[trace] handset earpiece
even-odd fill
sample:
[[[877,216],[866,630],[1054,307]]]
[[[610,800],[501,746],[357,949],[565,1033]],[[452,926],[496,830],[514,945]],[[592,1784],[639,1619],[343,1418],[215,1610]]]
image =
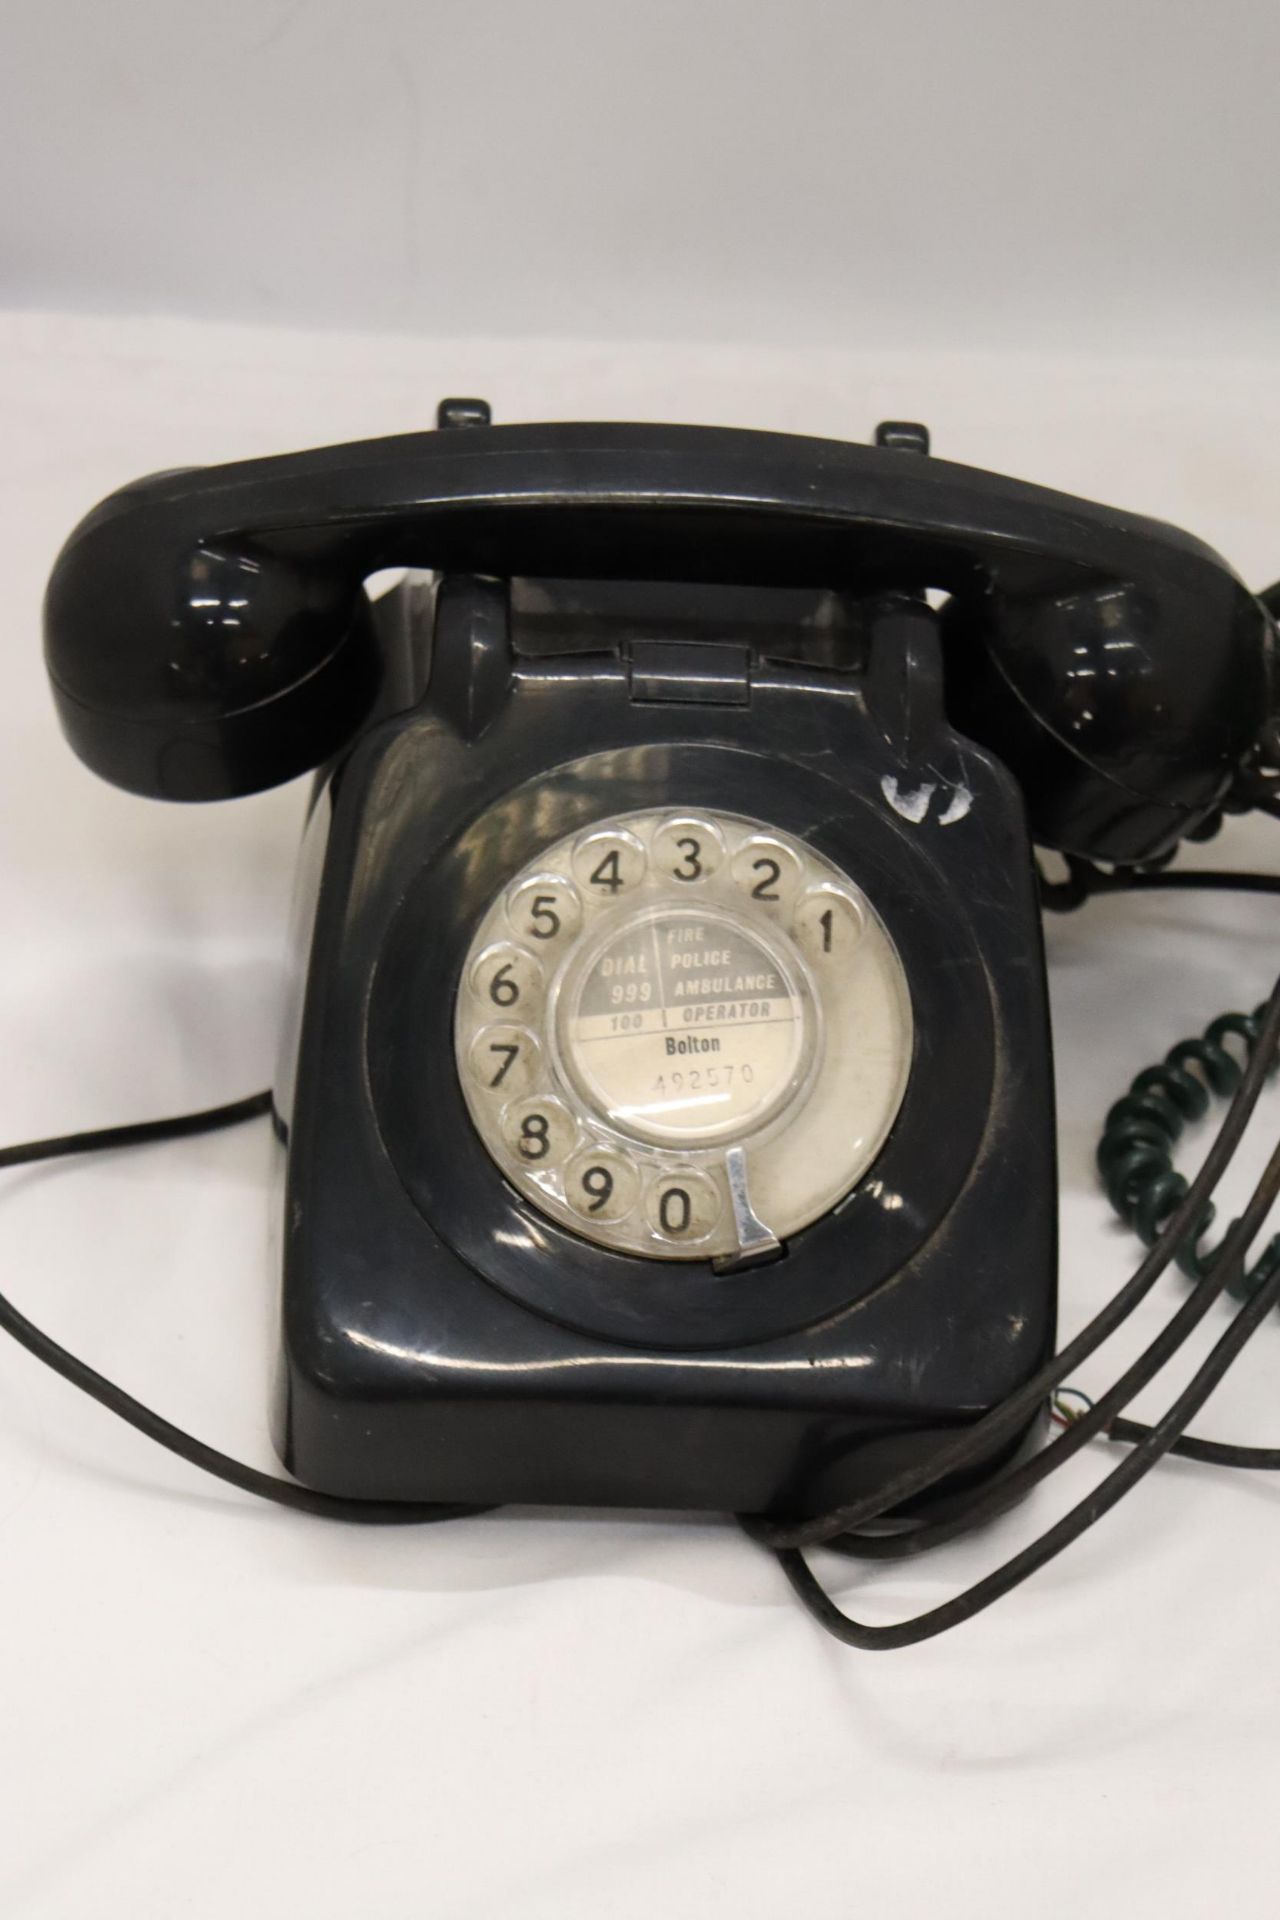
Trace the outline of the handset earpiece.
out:
[[[262,790],[310,769],[341,748],[367,713],[377,692],[380,662],[358,572],[297,540],[276,542],[247,531],[201,533],[206,475],[164,475],[111,496],[71,533],[51,576],[45,601],[46,659],[59,719],[74,750],[96,773],[131,792],[177,800],[217,800]]]
[[[338,752],[357,732],[377,698],[383,665],[362,585],[379,564],[378,545],[389,510],[375,470],[441,438],[438,433],[206,469],[163,472],[125,486],[96,507],[70,535],[54,567],[45,600],[46,659],[60,720],[73,748],[94,771],[128,791],[175,800],[221,799],[263,790],[309,770]],[[484,401],[445,399],[437,409],[437,428],[453,431],[490,424]]]
[[[79,755],[102,776],[136,792],[193,801],[252,792],[290,778],[336,753],[360,730],[376,698],[381,663],[361,584],[373,570],[396,565],[488,575],[825,586],[856,594],[931,587],[946,591],[947,695],[953,721],[1005,760],[1023,783],[1033,834],[1044,844],[1118,863],[1159,858],[1213,814],[1254,749],[1271,709],[1273,625],[1267,612],[1212,550],[1172,527],[927,456],[919,437],[866,446],[724,429],[598,424],[490,427],[482,405],[457,402],[442,410],[440,430],[153,478],[110,497],[75,530],[55,565],[46,600],[46,654],[62,724]]]
[[[958,727],[997,752],[1020,782],[1037,841],[1068,854],[1125,865],[1160,859],[1214,818],[1261,739],[1274,702],[1275,634],[1264,610],[1223,568],[1219,595],[1201,598],[1195,577],[1178,580],[1187,556],[1170,553],[1168,599],[1158,602],[1140,580],[1099,582],[1054,593],[994,595],[986,603],[956,595],[944,612],[949,714]]]

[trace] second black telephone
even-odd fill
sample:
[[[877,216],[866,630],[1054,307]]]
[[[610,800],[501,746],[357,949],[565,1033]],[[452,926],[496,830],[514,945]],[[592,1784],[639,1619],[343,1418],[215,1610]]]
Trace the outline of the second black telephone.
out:
[[[1211,550],[1173,528],[932,458],[923,429],[891,423],[870,447],[730,430],[630,425],[493,426],[481,402],[445,402],[437,432],[147,479],[105,500],[67,541],[47,592],[47,660],[62,725],[87,765],[128,790],[183,802],[233,798],[317,769],[296,901],[295,995],[272,1101],[286,1162],[277,1446],[307,1486],[374,1501],[609,1503],[804,1517],[866,1500],[1033,1382],[1054,1351],[1056,1204],[1051,1060],[1034,843],[1112,870],[1154,866],[1215,825],[1271,764],[1272,614]],[[994,1472],[1028,1439],[1036,1407],[981,1445],[968,1475]],[[376,601],[363,582],[388,566],[411,571]]]

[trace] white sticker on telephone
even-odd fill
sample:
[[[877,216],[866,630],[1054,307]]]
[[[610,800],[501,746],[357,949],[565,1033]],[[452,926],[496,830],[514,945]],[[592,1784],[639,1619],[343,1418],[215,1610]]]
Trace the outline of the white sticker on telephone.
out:
[[[812,1040],[807,997],[777,948],[724,912],[650,909],[613,927],[599,946],[588,954],[562,994],[560,1040],[566,1065],[586,1094],[620,1128],[645,1140],[668,1145],[739,1137],[759,1125],[792,1089]]]

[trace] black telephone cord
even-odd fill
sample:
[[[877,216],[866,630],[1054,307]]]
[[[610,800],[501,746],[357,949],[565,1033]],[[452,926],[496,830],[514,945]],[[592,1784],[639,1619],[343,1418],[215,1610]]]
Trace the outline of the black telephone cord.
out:
[[[845,1615],[820,1585],[797,1547],[775,1545],[775,1552],[800,1600],[822,1626],[845,1643],[868,1651],[916,1644],[972,1617],[1054,1557],[1113,1506],[1167,1452],[1232,1468],[1280,1469],[1280,1449],[1241,1447],[1185,1435],[1185,1428],[1280,1295],[1280,1262],[1263,1256],[1250,1283],[1245,1280],[1245,1255],[1280,1189],[1280,1150],[1278,1146],[1246,1209],[1207,1264],[1195,1254],[1207,1221],[1184,1232],[1184,1208],[1164,1213],[1179,1262],[1187,1264],[1200,1284],[1172,1322],[1099,1402],[1069,1421],[1065,1433],[1033,1459],[1001,1474],[978,1489],[936,1502],[921,1523],[878,1534],[856,1531],[859,1521],[848,1508],[809,1523],[832,1549],[854,1557],[893,1560],[940,1544],[1005,1511],[1096,1433],[1136,1448],[1127,1461],[1054,1527],[996,1571],[938,1608],[888,1627],[870,1627]],[[1116,1411],[1155,1375],[1223,1291],[1246,1294],[1247,1302],[1178,1401],[1155,1427],[1122,1418]],[[1072,860],[1069,882],[1056,888],[1041,877],[1046,906],[1077,907],[1094,892],[1167,886],[1267,892],[1280,891],[1280,880],[1273,876],[1214,872],[1109,872]],[[1185,1194],[1186,1200],[1203,1199],[1214,1183],[1203,1179],[1222,1148],[1237,1113],[1242,1125],[1276,1059],[1276,1015],[1280,999],[1280,980],[1265,1007],[1248,1021],[1250,1046],[1257,1048],[1198,1179]],[[1129,1292],[1127,1286],[1077,1340],[1086,1340]],[[765,1522],[745,1521],[757,1539],[774,1530]],[[1162,1233],[1151,1250],[1168,1264]],[[872,1523],[887,1511],[881,1506],[863,1520]],[[1234,1140],[1218,1168],[1219,1174],[1234,1149]],[[945,1447],[934,1456],[935,1466],[948,1455]],[[1251,1081],[1247,1105],[1239,1101]]]
[[[46,1365],[143,1433],[192,1464],[243,1490],[305,1512],[368,1524],[401,1524],[461,1517],[484,1509],[460,1504],[367,1501],[322,1493],[240,1463],[186,1433],[109,1381],[40,1330],[0,1292],[0,1327]],[[1278,980],[1261,1027],[1256,1050],[1197,1179],[1135,1275],[1054,1362],[986,1418],[1014,1429],[1108,1336],[1144,1294],[1176,1251],[1180,1231],[1200,1221],[1204,1204],[1230,1158],[1264,1082],[1267,1060],[1280,1035],[1280,984]],[[127,1147],[212,1131],[265,1115],[271,1108],[271,1094],[264,1092],[224,1106],[162,1120],[91,1130],[0,1149],[0,1170],[101,1149]],[[789,1534],[810,1535],[794,1544],[817,1544],[827,1531],[842,1533],[864,1523],[958,1468],[949,1462],[958,1456],[963,1467],[990,1445],[990,1429],[976,1441],[981,1421],[922,1467],[900,1476],[866,1501],[796,1527],[747,1518],[742,1522],[752,1537],[769,1546],[790,1546]],[[1079,1446],[1093,1429],[1080,1433],[1085,1415],[1037,1460],[1075,1436]],[[1196,1305],[1198,1291],[1183,1306],[1184,1315]],[[905,1495],[896,1490],[903,1481],[911,1482]]]
[[[1269,1471],[1280,1470],[1280,1448],[1258,1447],[1211,1441],[1185,1433],[1167,1451],[1202,1463],[1237,1469]],[[1107,1430],[1107,1438],[1125,1445],[1143,1441],[1153,1430],[1149,1425],[1125,1418],[1116,1418]]]
[[[1089,1323],[1063,1349],[1020,1388],[957,1437],[939,1447],[926,1462],[903,1470],[861,1499],[804,1521],[743,1520],[747,1530],[756,1541],[777,1550],[822,1544],[876,1522],[946,1478],[978,1465],[1003,1438],[1012,1438],[1046,1400],[1134,1311],[1191,1234],[1198,1234],[1206,1204],[1232,1156],[1263,1087],[1280,1039],[1280,978],[1266,1003],[1255,1051],[1196,1178],[1134,1274]]]
[[[800,1599],[821,1624],[847,1644],[876,1649],[915,1644],[971,1617],[1044,1565],[1104,1513],[1168,1451],[1229,1466],[1280,1466],[1280,1449],[1233,1447],[1184,1435],[1184,1429],[1280,1294],[1280,1263],[1252,1295],[1174,1405],[1154,1428],[1118,1417],[1117,1411],[1160,1369],[1223,1290],[1237,1283],[1248,1246],[1280,1189],[1280,1147],[1276,1150],[1241,1219],[1231,1228],[1213,1265],[1176,1316],[1112,1388],[1041,1453],[972,1493],[942,1500],[914,1531],[876,1536],[856,1531],[974,1461],[997,1440],[1033,1416],[1038,1404],[1130,1314],[1169,1262],[1197,1239],[1206,1203],[1235,1150],[1280,1044],[1280,979],[1261,1013],[1255,1049],[1198,1175],[1131,1279],[1049,1366],[925,1464],[891,1480],[873,1496],[807,1522],[788,1523],[738,1516],[749,1535],[774,1549]],[[1096,1490],[1026,1549],[956,1598],[911,1620],[884,1627],[868,1627],[843,1614],[817,1582],[798,1548],[825,1541],[841,1552],[885,1559],[941,1542],[1004,1510],[1103,1429],[1135,1449]],[[486,1510],[475,1505],[353,1499],[322,1493],[241,1463],[184,1432],[105,1379],[37,1328],[0,1293],[0,1327],[53,1370],[160,1445],[228,1484],[299,1511],[364,1524],[411,1524],[457,1518]],[[0,1170],[66,1155],[194,1135],[262,1116],[270,1110],[270,1094],[262,1093],[228,1105],[170,1119],[96,1130],[0,1149]],[[1076,875],[1074,891],[1092,891],[1127,890],[1137,885],[1213,886],[1280,892],[1280,880],[1266,875],[1201,873],[1103,876],[1098,887]]]
[[[1272,1162],[1245,1211],[1224,1238],[1213,1267],[1150,1344],[1090,1408],[1074,1416],[1055,1439],[1029,1459],[1001,1473],[977,1490],[935,1503],[924,1525],[897,1533],[873,1535],[843,1533],[824,1543],[851,1558],[890,1559],[909,1557],[945,1543],[1007,1512],[1099,1433],[1113,1438],[1119,1411],[1160,1373],[1240,1272],[1249,1246],[1262,1226],[1280,1188],[1280,1149],[1278,1145]]]
[[[744,1517],[745,1529],[761,1544],[777,1549],[828,1544],[845,1553],[882,1558],[899,1557],[955,1536],[970,1524],[961,1514],[985,1519],[1005,1509],[1000,1497],[1003,1475],[972,1493],[941,1500],[910,1533],[919,1546],[909,1544],[906,1531],[868,1536],[861,1530],[929,1490],[937,1481],[979,1463],[983,1452],[1031,1418],[1040,1404],[1128,1318],[1173,1258],[1181,1261],[1202,1235],[1208,1199],[1237,1146],[1269,1071],[1274,1071],[1280,1027],[1277,1018],[1280,979],[1267,1003],[1254,1015],[1253,1051],[1222,1125],[1197,1176],[1177,1206],[1168,1210],[1146,1260],[1100,1313],[1035,1377],[921,1466],[903,1472],[878,1493],[799,1523]],[[1080,906],[1095,893],[1164,887],[1263,892],[1280,892],[1280,876],[1245,871],[1101,869],[1084,860],[1068,856],[1069,882],[1055,884],[1040,876],[1042,904],[1063,912]],[[1074,1444],[1080,1445],[1100,1429],[1100,1423],[1087,1425]],[[1049,1449],[1055,1464],[1067,1457]]]
[[[463,1504],[378,1501],[347,1498],[316,1491],[242,1463],[186,1433],[89,1367],[34,1325],[0,1292],[0,1327],[37,1359],[159,1445],[226,1483],[275,1503],[324,1517],[367,1524],[397,1524],[431,1522],[467,1516],[486,1509]],[[106,1148],[122,1148],[222,1129],[269,1113],[271,1093],[262,1092],[228,1105],[167,1119],[92,1130],[0,1149],[0,1170]]]
[[[1081,857],[1066,856],[1067,879],[1053,882],[1042,871],[1039,876],[1040,901],[1045,910],[1071,912],[1098,895],[1156,890],[1194,890],[1262,893],[1280,893],[1280,875],[1212,869],[1139,869],[1120,867],[1106,870]],[[1277,809],[1257,803],[1257,810],[1274,813]]]
[[[914,1618],[884,1626],[869,1626],[845,1614],[818,1583],[801,1552],[790,1548],[777,1555],[799,1599],[821,1625],[845,1644],[864,1650],[889,1650],[917,1644],[974,1617],[1058,1555],[1107,1512],[1171,1449],[1280,1297],[1280,1265],[1240,1310],[1186,1387],[1163,1417],[1107,1477],[1054,1525],[1000,1567],[951,1600]],[[1279,1147],[1257,1192],[1270,1203],[1280,1189],[1280,1151]]]

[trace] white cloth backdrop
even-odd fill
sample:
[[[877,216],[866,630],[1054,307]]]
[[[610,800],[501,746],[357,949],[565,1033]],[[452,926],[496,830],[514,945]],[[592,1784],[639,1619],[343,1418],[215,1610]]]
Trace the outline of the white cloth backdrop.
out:
[[[1280,1485],[1170,1462],[1061,1562],[953,1636],[911,1652],[858,1656],[825,1639],[797,1610],[776,1567],[725,1521],[523,1511],[420,1532],[347,1529],[254,1504],[160,1453],[8,1345],[0,1345],[0,1701],[0,1910],[11,1920],[242,1915],[673,1916],[814,1914],[1188,1916],[1274,1913]],[[39,595],[61,538],[97,497],[137,473],[427,425],[441,392],[484,392],[499,419],[600,416],[705,420],[863,438],[883,415],[928,419],[938,452],[1179,521],[1215,544],[1254,586],[1280,574],[1280,364],[900,357],[667,346],[378,340],[186,323],[92,321],[25,314],[0,319],[0,565],[5,607],[0,721],[0,1141],[168,1113],[236,1097],[269,1079],[301,785],[236,805],[189,810],[145,804],[94,781],[59,740],[39,664]],[[268,1256],[267,1130],[262,1123],[221,1136],[4,1175],[0,1183],[0,1285],[76,1351],[203,1437],[264,1465],[275,1280]],[[1063,1191],[1063,1329],[1070,1332],[1117,1286],[1135,1256],[1096,1190],[1089,1159],[1100,1116],[1134,1071],[1219,1010],[1261,999],[1280,951],[1272,903],[1166,897],[1102,903],[1047,928],[1058,1052]],[[835,1561],[823,1567],[869,1620],[919,1611],[1010,1553],[1120,1457],[1095,1445],[1027,1506],[979,1538],[880,1576]],[[1203,1431],[1280,1443],[1280,1323],[1268,1325],[1201,1420]],[[1277,829],[1257,822],[1192,857],[1276,865]],[[1182,1295],[1172,1276],[1084,1386],[1104,1381]]]

